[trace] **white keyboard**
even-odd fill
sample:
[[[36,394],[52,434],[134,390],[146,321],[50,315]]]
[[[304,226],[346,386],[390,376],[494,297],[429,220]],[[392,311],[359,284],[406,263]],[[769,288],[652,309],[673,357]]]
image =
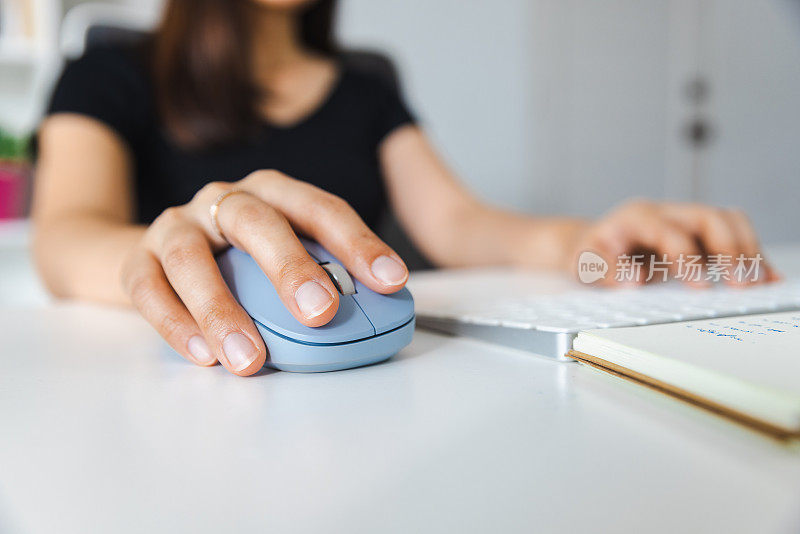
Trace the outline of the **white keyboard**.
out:
[[[553,294],[526,294],[512,295],[509,287],[501,287],[497,298],[477,290],[471,298],[469,286],[480,283],[507,285],[501,280],[491,280],[483,276],[469,285],[469,275],[461,283],[462,291],[456,294],[449,290],[453,298],[447,298],[447,292],[426,291],[425,286],[432,287],[433,279],[412,286],[417,304],[417,322],[420,326],[451,333],[476,337],[553,357],[562,357],[571,347],[572,340],[579,330],[633,326],[781,311],[800,310],[800,280],[748,287],[717,286],[701,289],[670,283],[636,288],[611,290],[571,286],[560,289]]]

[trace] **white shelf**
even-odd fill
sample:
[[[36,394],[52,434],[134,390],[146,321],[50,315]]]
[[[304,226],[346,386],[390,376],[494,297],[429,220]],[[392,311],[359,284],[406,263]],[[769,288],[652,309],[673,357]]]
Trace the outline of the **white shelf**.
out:
[[[0,41],[0,64],[34,64],[40,59],[41,55],[32,42],[20,41]]]
[[[60,66],[60,57],[58,47],[58,32],[63,9],[62,0],[24,0],[30,11],[29,31],[11,31],[0,38],[0,79],[3,93],[0,102],[0,127],[11,132],[21,134],[28,133],[34,129],[41,115],[46,99]],[[0,0],[4,5],[6,0]]]

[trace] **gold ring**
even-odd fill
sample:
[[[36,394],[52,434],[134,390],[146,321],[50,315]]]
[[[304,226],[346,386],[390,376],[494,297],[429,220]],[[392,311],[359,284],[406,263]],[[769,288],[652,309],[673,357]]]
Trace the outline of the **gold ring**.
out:
[[[232,189],[219,195],[209,208],[209,212],[212,226],[222,240],[227,241],[219,224],[218,219],[218,215],[220,204],[228,197],[237,193],[245,193],[245,191],[237,189]]]

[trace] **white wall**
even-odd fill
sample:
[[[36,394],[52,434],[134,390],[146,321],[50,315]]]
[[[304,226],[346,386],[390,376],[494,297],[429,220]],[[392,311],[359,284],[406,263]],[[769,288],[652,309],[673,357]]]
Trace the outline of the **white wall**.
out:
[[[745,208],[768,240],[800,240],[800,103],[800,0],[755,2],[747,0],[715,0],[711,49],[713,55],[715,96],[713,113],[720,134],[710,147],[708,156],[707,197],[725,205],[737,205]]]
[[[800,13],[797,0],[607,0],[600,2],[589,0],[344,0],[340,28],[346,44],[381,46],[393,55],[401,69],[409,98],[443,153],[470,186],[496,202],[528,211],[597,215],[627,196],[699,200],[747,208],[766,240],[800,239],[800,212],[795,208],[800,192],[800,113]],[[707,149],[692,150],[683,132],[698,109],[717,132]],[[709,103],[697,107],[687,96],[687,85],[700,72],[710,85]]]
[[[406,94],[413,108],[445,157],[469,183],[483,194],[498,201],[519,198],[535,198],[540,185],[529,180],[531,166],[536,159],[531,140],[535,133],[531,95],[535,84],[530,65],[533,38],[530,28],[534,13],[531,0],[478,1],[440,0],[344,0],[341,4],[339,34],[348,47],[377,47],[389,53],[399,68]]]
[[[626,195],[660,196],[664,189],[666,70],[668,51],[667,18],[668,2],[536,0],[398,1],[345,0],[341,28],[347,44],[375,44],[391,52],[404,74],[408,94],[442,152],[471,186],[498,203],[530,211],[596,214]]]

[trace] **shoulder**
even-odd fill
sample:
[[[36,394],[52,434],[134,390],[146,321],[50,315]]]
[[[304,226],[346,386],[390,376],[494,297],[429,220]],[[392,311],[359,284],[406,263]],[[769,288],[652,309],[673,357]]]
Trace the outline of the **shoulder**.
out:
[[[148,54],[145,43],[140,44],[108,45],[97,45],[89,49],[79,58],[68,63],[66,69],[73,68],[95,73],[101,73],[111,76],[116,76],[124,79],[140,81],[147,75]]]
[[[371,91],[388,92],[398,92],[399,82],[397,70],[389,57],[377,52],[347,52],[342,54],[340,60],[343,72],[355,85]]]
[[[77,113],[99,120],[118,132],[128,142],[133,143],[140,135],[152,114],[153,107],[148,72],[144,61],[145,57],[140,47],[126,46],[95,46],[85,52],[81,57],[67,63],[52,94],[46,115],[61,113]]]
[[[385,55],[368,52],[344,54],[341,64],[344,78],[343,85],[347,85],[351,88],[346,92],[351,95],[351,105],[349,109],[362,109],[369,122],[371,135],[377,144],[392,131],[402,125],[415,122],[415,118],[408,108],[401,93],[397,72],[393,64]]]
[[[95,46],[88,50],[79,58],[69,61],[65,66],[58,85],[79,90],[90,90],[95,91],[103,88],[126,92],[139,92],[146,89],[148,82],[148,70],[146,66],[146,56],[143,46],[123,45],[110,45],[106,46]]]

